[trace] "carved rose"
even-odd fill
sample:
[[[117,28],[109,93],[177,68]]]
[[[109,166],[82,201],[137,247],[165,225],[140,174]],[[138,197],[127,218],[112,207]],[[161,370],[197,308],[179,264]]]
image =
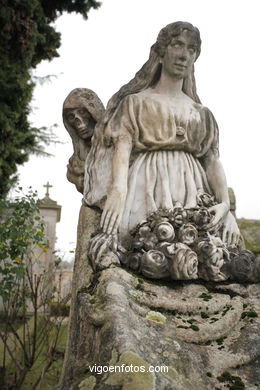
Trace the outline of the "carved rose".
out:
[[[199,263],[199,277],[200,277],[206,280],[219,281],[225,280],[229,277],[222,272],[221,273],[221,269],[225,263],[225,259],[229,257],[228,252],[225,248],[220,238],[209,236],[209,239],[203,240],[198,243]]]
[[[231,278],[240,281],[254,281],[254,271],[256,271],[255,266],[256,258],[254,254],[248,250],[244,250],[238,251],[239,250],[231,252],[231,261],[229,265],[230,275],[231,273]]]
[[[145,226],[141,226],[139,229],[138,234],[139,232],[140,237],[145,238],[147,238],[149,235],[151,231],[150,227],[147,225],[143,225]]]
[[[192,218],[196,225],[201,226],[205,225],[205,224],[209,223],[212,217],[213,216],[209,213],[208,209],[204,208],[200,208],[198,209],[193,211],[193,215]]]
[[[181,242],[187,245],[192,245],[197,240],[198,234],[197,230],[193,224],[187,223],[188,224],[184,224],[179,230],[178,237],[180,242]]]
[[[160,279],[169,276],[168,263],[163,253],[157,250],[149,250],[149,251],[143,254],[141,264],[141,271],[143,275],[149,278],[156,279]]]
[[[156,235],[159,241],[164,241],[171,242],[174,240],[175,236],[175,232],[173,227],[170,223],[165,221],[165,222],[160,223],[157,225],[155,229]]]
[[[259,257],[255,259],[254,266],[253,275],[253,279],[255,282],[259,282],[260,280],[260,257]]]
[[[139,253],[133,253],[129,256],[128,260],[128,264],[129,268],[135,271],[138,271],[140,268],[141,263],[141,259],[142,255]]]
[[[135,249],[139,250],[143,248],[144,242],[145,241],[141,240],[137,237],[133,240],[132,247]]]
[[[172,257],[175,253],[177,249],[181,248],[185,249],[188,247],[184,244],[180,243],[176,243],[170,244],[166,242],[159,244],[159,246],[160,248],[167,257],[172,258]]]
[[[209,194],[205,192],[202,192],[197,194],[197,202],[198,206],[205,207],[210,207],[212,206],[217,203],[215,202],[214,197]]]
[[[148,251],[154,249],[158,241],[157,237],[154,234],[152,237],[152,234],[148,241],[147,239],[147,241],[144,242],[144,249]]]
[[[172,212],[170,217],[170,221],[174,224],[175,227],[180,227],[185,221],[187,217],[187,213],[185,209],[182,207],[175,207]]]
[[[198,261],[196,253],[189,248],[186,244],[177,243],[170,245],[167,249],[169,254],[171,254],[171,258],[168,258],[169,265],[169,269],[172,279],[177,280],[181,280],[198,279]]]
[[[132,244],[133,248],[139,250],[143,248],[146,250],[154,249],[155,245],[158,243],[158,239],[156,235],[152,233],[151,228],[147,225],[140,227],[136,236],[134,239]]]

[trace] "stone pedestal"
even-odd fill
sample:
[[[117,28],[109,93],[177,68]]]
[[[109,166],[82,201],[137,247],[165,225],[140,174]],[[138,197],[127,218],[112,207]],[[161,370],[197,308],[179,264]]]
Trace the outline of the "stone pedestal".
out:
[[[228,282],[222,284],[193,282],[157,282],[140,278],[119,267],[107,269],[99,273],[93,274],[87,259],[87,247],[89,238],[98,225],[99,215],[96,211],[82,207],[80,213],[78,232],[78,243],[74,274],[69,338],[59,390],[120,390],[170,390],[224,389],[228,385],[236,385],[238,389],[256,390],[260,381],[259,358],[260,350],[259,285],[255,284],[242,285]],[[100,373],[100,366],[110,366],[109,372]],[[124,365],[124,372],[118,367]]]

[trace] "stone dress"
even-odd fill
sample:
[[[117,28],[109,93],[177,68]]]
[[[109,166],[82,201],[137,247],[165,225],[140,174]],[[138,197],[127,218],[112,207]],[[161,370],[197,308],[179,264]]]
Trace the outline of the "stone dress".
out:
[[[121,103],[108,125],[106,131],[106,136],[111,136],[115,145],[119,138],[123,138],[132,144],[132,152],[128,177],[128,189],[125,207],[119,233],[124,234],[133,228],[151,213],[159,208],[171,209],[175,206],[180,204],[186,208],[192,208],[197,206],[197,194],[201,192],[211,192],[202,164],[210,150],[218,157],[218,128],[213,116],[207,108],[188,99],[186,104],[181,108],[174,106],[173,100],[159,94],[145,91],[127,96]]]
[[[164,95],[149,92],[145,90],[136,94],[129,95],[122,100],[108,124],[105,130],[105,138],[110,139],[115,147],[119,137],[132,145],[131,157],[129,162],[128,187],[125,209],[119,231],[121,236],[126,234],[151,213],[159,208],[171,209],[175,206],[180,204],[186,208],[197,207],[197,194],[201,192],[211,192],[203,166],[203,161],[211,150],[218,158],[218,128],[212,113],[205,107],[193,101],[187,97],[187,102],[183,107],[176,106],[172,100]],[[107,150],[94,141],[91,153],[86,162],[85,195],[85,202],[90,205],[96,204],[111,184],[106,176],[111,176],[111,161],[114,150]],[[91,184],[92,175],[96,178]]]

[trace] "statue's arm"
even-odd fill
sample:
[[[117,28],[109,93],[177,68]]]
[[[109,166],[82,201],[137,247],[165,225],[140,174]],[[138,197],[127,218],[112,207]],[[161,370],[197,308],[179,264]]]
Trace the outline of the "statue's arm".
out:
[[[213,215],[212,221],[204,228],[215,230],[217,230],[222,227],[222,240],[229,245],[239,243],[240,239],[240,233],[235,219],[233,215],[230,211],[230,203],[226,179],[223,167],[219,159],[219,132],[217,123],[212,113],[208,108],[204,107],[201,113],[202,115],[202,119],[206,127],[207,132],[207,136],[202,153],[200,160],[204,169],[205,170],[208,182],[215,197],[218,202],[218,204],[210,208]]]
[[[101,227],[103,231],[108,234],[114,234],[117,232],[122,216],[124,210],[125,202],[127,191],[127,182],[128,176],[129,162],[132,146],[132,142],[126,137],[123,136],[118,138],[115,144],[115,150],[112,162],[112,183],[108,193],[107,197],[101,218]]]
[[[212,220],[204,227],[208,230],[218,230],[223,223],[230,209],[230,204],[227,185],[226,179],[225,175],[224,170],[218,156],[213,150],[209,150],[207,154],[203,159],[202,163],[207,177],[208,182],[213,193],[218,203],[217,205],[211,207],[209,210],[213,216]]]
[[[77,190],[81,193],[83,193],[84,179],[84,161],[80,160],[76,154],[73,154],[70,158],[67,167],[67,180],[76,185]]]
[[[214,195],[217,201],[219,206],[219,210],[221,209],[223,215],[220,219],[224,219],[230,209],[230,203],[226,178],[223,167],[219,159],[213,152],[214,151],[209,151],[207,156],[204,160],[204,167],[209,184]],[[216,212],[216,214],[212,221],[209,225],[209,227],[216,225],[219,221],[220,214]]]
[[[215,197],[218,202],[218,204],[210,208],[210,212],[214,215],[210,223],[206,227],[206,229],[210,230],[215,228],[218,229],[223,225],[223,229],[222,238],[227,245],[238,244],[240,240],[240,232],[235,219],[230,210],[230,203],[226,179],[223,167],[218,157],[214,153],[213,151],[209,151],[203,163],[207,178],[210,186]]]

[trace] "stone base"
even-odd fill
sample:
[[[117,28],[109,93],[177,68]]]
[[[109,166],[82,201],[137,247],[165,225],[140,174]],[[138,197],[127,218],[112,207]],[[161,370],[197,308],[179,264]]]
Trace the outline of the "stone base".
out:
[[[225,283],[176,282],[162,283],[140,278],[119,267],[110,268],[94,274],[87,262],[87,244],[100,215],[90,209],[82,208],[79,223],[79,236],[75,267],[71,313],[70,332],[62,376],[58,390],[154,390],[206,390],[231,388],[236,389],[256,390],[260,381],[259,358],[260,352],[259,285],[253,284],[244,285]],[[131,372],[112,372],[98,373],[98,366],[120,366],[125,364]],[[161,366],[165,367],[163,372],[151,372],[150,366],[156,367]],[[142,372],[133,372],[142,368]]]

